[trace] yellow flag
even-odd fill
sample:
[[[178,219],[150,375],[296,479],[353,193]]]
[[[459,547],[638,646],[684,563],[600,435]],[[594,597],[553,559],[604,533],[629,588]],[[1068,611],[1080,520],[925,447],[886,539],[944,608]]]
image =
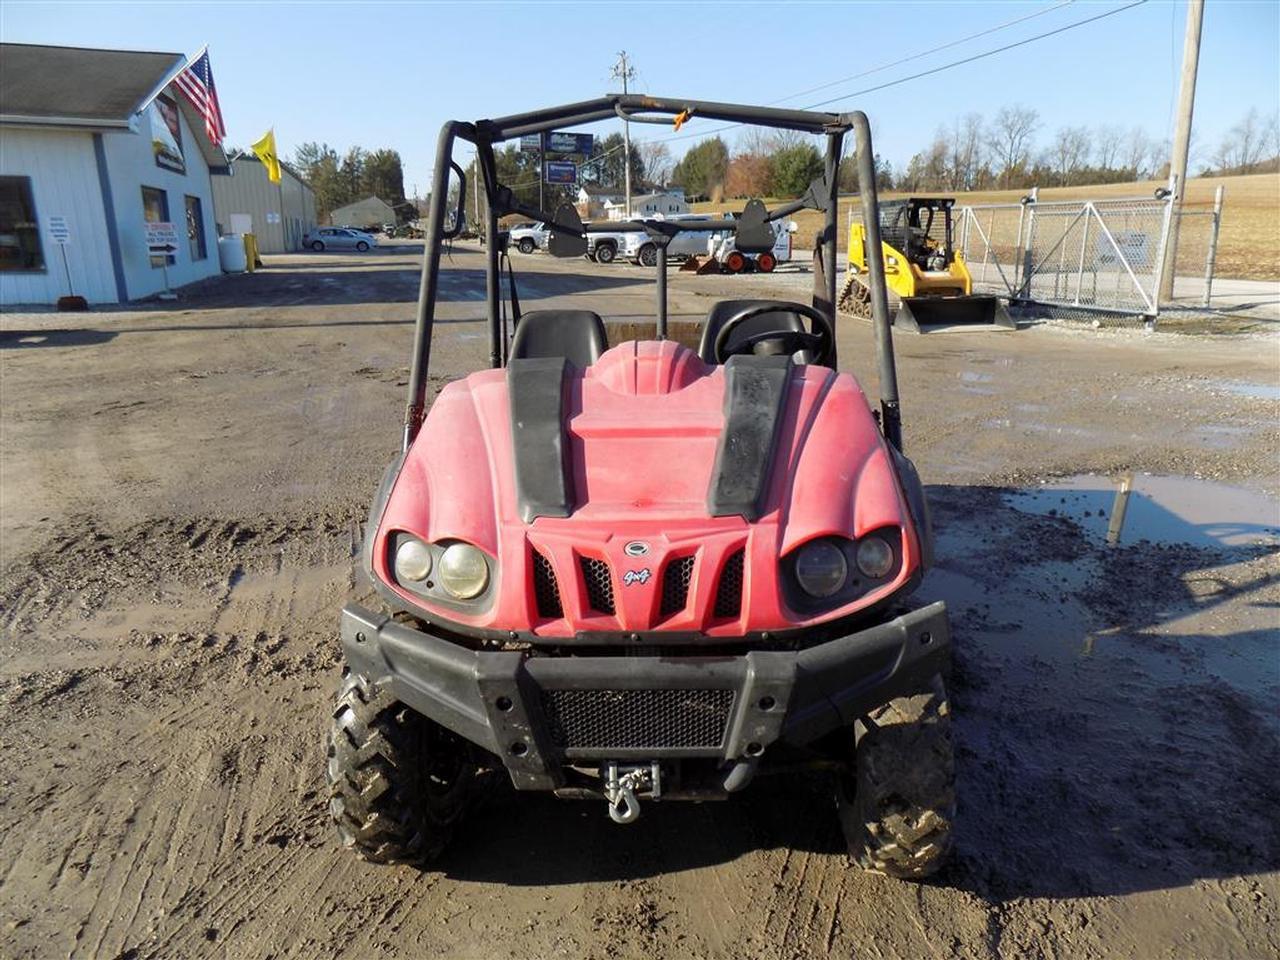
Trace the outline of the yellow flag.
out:
[[[273,127],[259,140],[251,145],[251,149],[266,167],[269,179],[272,183],[281,184],[281,171],[274,134]]]

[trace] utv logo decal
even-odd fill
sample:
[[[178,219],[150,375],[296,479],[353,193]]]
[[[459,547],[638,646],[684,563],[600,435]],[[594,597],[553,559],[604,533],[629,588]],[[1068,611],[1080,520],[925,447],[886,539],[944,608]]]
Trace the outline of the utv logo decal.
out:
[[[647,555],[650,549],[649,545],[645,542],[641,541],[632,541],[625,544],[623,550],[626,555],[632,557],[639,557]]]
[[[623,579],[624,585],[629,586],[635,584],[644,584],[648,582],[651,577],[651,572],[649,568],[643,568],[639,570],[629,570],[625,572]]]

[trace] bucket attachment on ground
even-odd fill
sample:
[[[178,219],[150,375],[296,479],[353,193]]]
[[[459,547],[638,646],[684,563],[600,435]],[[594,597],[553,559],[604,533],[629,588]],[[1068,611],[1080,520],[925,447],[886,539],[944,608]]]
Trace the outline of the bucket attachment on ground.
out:
[[[680,268],[680,272],[693,272],[698,275],[718,274],[722,272],[721,264],[715,257],[707,255],[690,256],[683,262]]]
[[[963,296],[959,297],[904,297],[893,322],[895,328],[915,333],[926,333],[983,330],[1016,330],[1016,324],[999,298],[992,296]]]

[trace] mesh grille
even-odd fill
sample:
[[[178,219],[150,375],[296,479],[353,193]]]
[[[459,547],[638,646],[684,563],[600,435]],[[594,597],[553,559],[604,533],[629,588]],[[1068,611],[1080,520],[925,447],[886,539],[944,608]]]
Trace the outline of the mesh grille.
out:
[[[724,566],[718,587],[714,609],[714,616],[721,618],[737,618],[740,614],[744,564],[744,549],[740,549],[729,557]]]
[[[543,618],[559,618],[564,616],[558,583],[555,572],[547,558],[536,550],[533,554],[533,570],[535,595],[538,615]]]
[[[660,611],[662,616],[667,616],[684,610],[687,604],[689,589],[695,562],[693,555],[672,560],[665,568],[662,598]]]
[[[583,556],[580,561],[590,608],[597,612],[611,614],[615,612],[613,589],[609,567],[604,561]]]
[[[553,742],[560,748],[616,749],[621,748],[717,748],[721,746],[735,693],[727,689],[605,689],[601,690],[543,690],[542,705]]]

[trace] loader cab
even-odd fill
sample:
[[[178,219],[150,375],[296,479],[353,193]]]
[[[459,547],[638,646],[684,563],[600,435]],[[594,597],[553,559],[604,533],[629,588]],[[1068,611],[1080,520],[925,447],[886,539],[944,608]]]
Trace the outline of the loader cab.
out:
[[[880,204],[881,234],[884,242],[904,253],[909,261],[922,271],[939,272],[947,270],[954,260],[952,237],[952,216],[953,198],[911,198],[903,200],[885,201]]]

